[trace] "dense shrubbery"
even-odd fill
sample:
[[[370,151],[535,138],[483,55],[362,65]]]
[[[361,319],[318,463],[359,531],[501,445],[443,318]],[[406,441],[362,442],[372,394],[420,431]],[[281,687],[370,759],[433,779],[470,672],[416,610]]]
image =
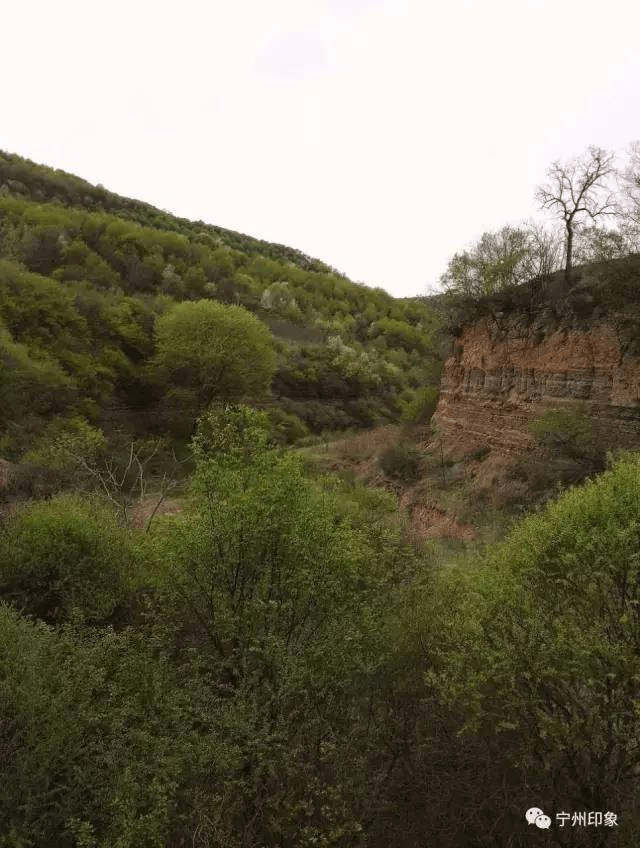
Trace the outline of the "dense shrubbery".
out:
[[[97,848],[152,846],[214,848],[370,848],[472,845],[529,843],[524,811],[536,802],[550,815],[563,810],[610,810],[617,813],[619,845],[631,847],[639,824],[635,804],[640,664],[638,605],[640,542],[637,518],[640,465],[636,456],[624,457],[608,472],[517,525],[504,542],[459,565],[437,571],[428,548],[417,550],[403,536],[394,496],[330,478],[308,479],[298,458],[270,444],[268,415],[243,407],[226,407],[202,417],[192,446],[197,460],[191,505],[183,515],[162,521],[151,534],[132,537],[98,504],[70,496],[20,508],[3,529],[0,552],[3,597],[18,608],[0,605],[0,677],[2,773],[0,784],[1,845]],[[595,845],[586,827],[572,845]]]
[[[1,607],[0,685],[9,723],[2,723],[3,769],[0,816],[13,845],[48,844],[75,846],[206,845],[221,848],[281,844],[350,846],[362,840],[362,812],[368,808],[367,774],[383,776],[386,765],[377,761],[375,728],[366,726],[368,681],[375,677],[383,652],[383,610],[417,564],[415,553],[381,510],[377,528],[338,510],[334,494],[305,478],[299,459],[269,446],[267,416],[244,408],[232,408],[203,417],[193,447],[198,460],[193,511],[146,539],[145,562],[156,560],[156,570],[138,565],[137,578],[146,584],[148,611],[135,617],[136,630],[90,630],[81,626],[105,620],[132,564],[128,536],[96,507],[75,497],[20,509],[3,534],[4,596],[34,615],[54,622],[72,618],[73,629],[55,630],[33,625]]]
[[[412,398],[404,403],[402,413],[402,417],[404,421],[410,424],[425,424],[429,422],[437,406],[439,391],[438,387],[434,386],[429,386],[418,389],[415,393]]]
[[[38,502],[24,507],[8,519],[0,535],[0,589],[4,597],[12,600],[25,612],[51,623],[58,623],[79,616],[90,623],[107,621],[119,604],[125,601],[135,567],[135,558],[130,538],[97,503],[71,495],[61,495],[49,501]]]
[[[633,741],[638,735],[639,676],[638,599],[640,544],[637,494],[640,477],[638,457],[628,457],[595,481],[569,492],[538,515],[526,519],[473,569],[445,577],[437,602],[456,597],[455,611],[450,600],[448,617],[436,616],[438,632],[427,625],[434,647],[431,680],[438,691],[448,693],[448,703],[460,711],[469,739],[480,739],[501,775],[509,774],[509,788],[500,789],[495,777],[482,787],[485,798],[497,793],[489,806],[479,801],[476,844],[480,844],[481,825],[502,808],[494,833],[512,834],[533,796],[557,810],[611,810],[618,813],[620,844],[632,845],[638,825],[634,791],[638,752]],[[592,834],[583,833],[576,845],[601,845]]]

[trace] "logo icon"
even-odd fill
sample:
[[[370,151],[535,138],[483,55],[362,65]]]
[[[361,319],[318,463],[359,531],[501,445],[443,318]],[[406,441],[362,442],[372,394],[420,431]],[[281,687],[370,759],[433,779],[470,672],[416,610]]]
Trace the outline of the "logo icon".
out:
[[[548,829],[551,824],[551,818],[545,814],[540,808],[532,807],[525,813],[525,817],[529,825],[534,824],[541,829]]]

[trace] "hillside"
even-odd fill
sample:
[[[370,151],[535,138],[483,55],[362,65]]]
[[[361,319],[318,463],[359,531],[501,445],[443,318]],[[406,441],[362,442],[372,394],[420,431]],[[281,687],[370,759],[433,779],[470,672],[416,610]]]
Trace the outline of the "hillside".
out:
[[[277,361],[269,390],[251,401],[271,410],[273,426],[281,442],[328,431],[372,426],[395,419],[423,386],[437,382],[440,367],[435,345],[440,319],[419,300],[397,300],[381,290],[355,284],[325,264],[295,250],[205,224],[176,218],[147,204],[118,196],[75,177],[9,154],[0,154],[0,350],[4,367],[0,381],[0,455],[15,462],[40,441],[52,418],[78,419],[108,434],[116,430],[133,437],[163,436],[178,445],[191,436],[195,417],[201,410],[183,376],[160,374],[156,365],[156,324],[179,303],[205,301],[244,308],[271,329]]]

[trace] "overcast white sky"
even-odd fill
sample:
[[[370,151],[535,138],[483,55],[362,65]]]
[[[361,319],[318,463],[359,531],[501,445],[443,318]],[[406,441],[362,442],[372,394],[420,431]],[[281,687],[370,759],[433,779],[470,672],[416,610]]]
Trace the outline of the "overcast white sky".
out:
[[[620,150],[640,136],[639,4],[633,0],[357,0],[112,0],[100,4],[79,0],[22,0],[3,7],[1,148],[71,172],[126,196],[142,199],[174,213],[296,247],[370,286],[380,286],[397,296],[421,294],[441,276],[450,255],[489,230],[527,218],[537,210],[532,194],[552,160],[579,154],[590,144]]]

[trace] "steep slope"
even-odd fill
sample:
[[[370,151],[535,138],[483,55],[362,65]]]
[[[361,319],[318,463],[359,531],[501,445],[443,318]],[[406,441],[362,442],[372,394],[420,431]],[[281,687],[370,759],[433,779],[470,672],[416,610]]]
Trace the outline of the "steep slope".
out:
[[[477,315],[458,323],[443,370],[439,403],[433,420],[450,454],[462,455],[484,445],[498,453],[514,457],[535,447],[526,425],[549,409],[576,408],[584,403],[597,433],[605,446],[640,447],[640,352],[638,348],[640,268],[637,257],[630,257],[628,261],[580,270],[570,286],[559,285],[542,296],[526,289],[477,304]]]
[[[608,442],[629,447],[640,446],[640,358],[623,352],[615,326],[604,318],[597,320],[589,330],[566,326],[545,325],[543,319],[526,326],[518,315],[506,318],[500,327],[491,319],[485,318],[464,327],[444,365],[439,402],[434,419],[449,449],[458,446],[466,451],[482,444],[502,453],[518,454],[531,448],[533,441],[526,426],[548,408],[572,405],[577,401],[586,402],[597,426]]]

